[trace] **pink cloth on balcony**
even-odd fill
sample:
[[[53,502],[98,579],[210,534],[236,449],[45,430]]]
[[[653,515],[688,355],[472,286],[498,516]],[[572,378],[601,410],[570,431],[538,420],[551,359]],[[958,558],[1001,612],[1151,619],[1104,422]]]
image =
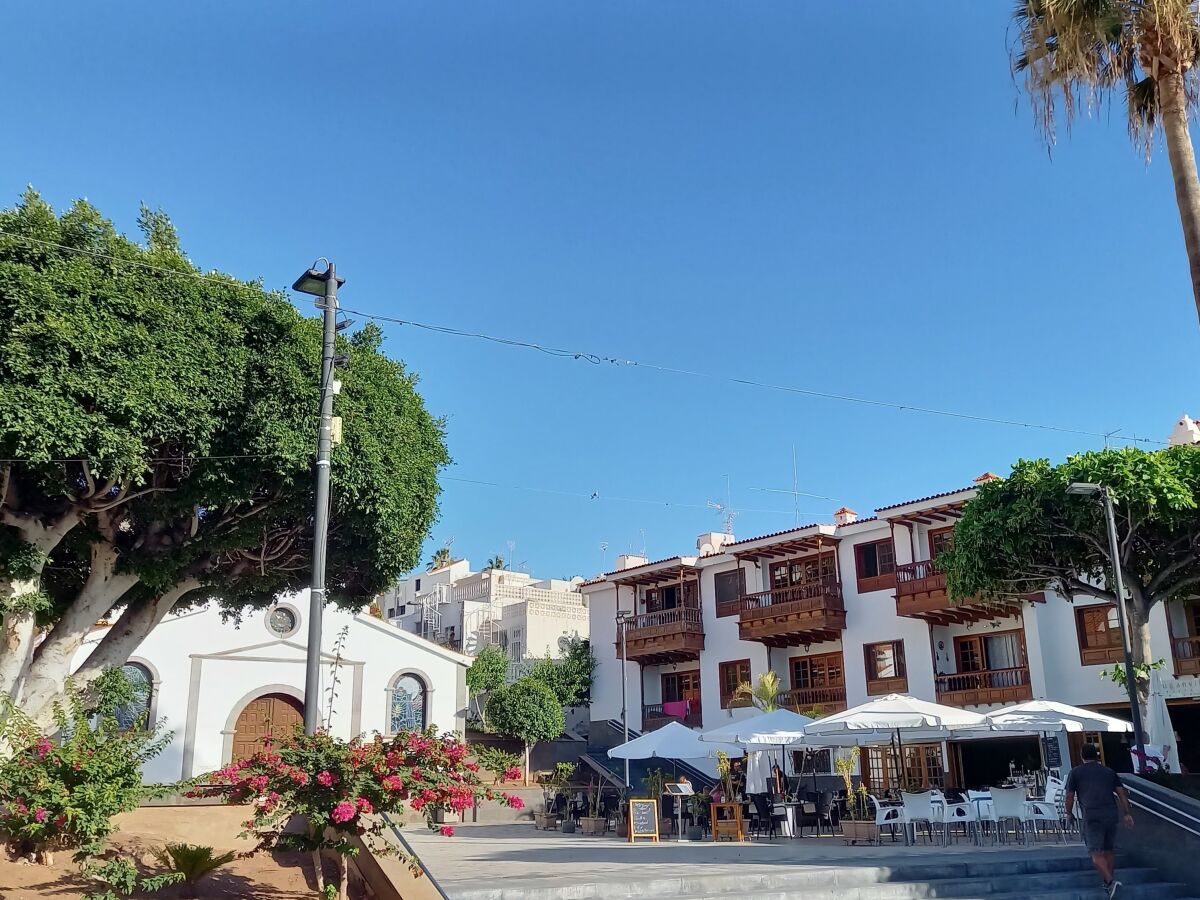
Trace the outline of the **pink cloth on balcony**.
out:
[[[689,703],[685,700],[679,701],[671,701],[662,703],[662,710],[664,715],[673,717],[684,718],[688,713],[688,709]]]

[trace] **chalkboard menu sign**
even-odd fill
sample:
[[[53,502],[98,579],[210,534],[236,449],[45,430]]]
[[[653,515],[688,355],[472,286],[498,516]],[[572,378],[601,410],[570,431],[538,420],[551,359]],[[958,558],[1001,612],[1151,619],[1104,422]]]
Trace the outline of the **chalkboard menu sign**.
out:
[[[1057,735],[1052,736],[1043,736],[1042,740],[1045,763],[1046,768],[1062,768],[1061,746]]]
[[[649,838],[656,842],[659,840],[658,816],[658,801],[653,799],[637,799],[629,801],[629,839],[632,843],[638,838]]]

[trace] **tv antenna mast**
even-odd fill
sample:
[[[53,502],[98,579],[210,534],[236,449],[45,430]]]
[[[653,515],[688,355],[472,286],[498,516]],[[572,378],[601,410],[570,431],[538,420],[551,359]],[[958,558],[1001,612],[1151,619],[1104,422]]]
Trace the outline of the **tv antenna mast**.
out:
[[[711,500],[706,501],[706,507],[714,510],[718,516],[722,516],[724,521],[724,530],[726,534],[733,535],[733,520],[739,514],[731,508],[731,496],[730,477],[726,474],[726,498],[725,503],[721,503]]]

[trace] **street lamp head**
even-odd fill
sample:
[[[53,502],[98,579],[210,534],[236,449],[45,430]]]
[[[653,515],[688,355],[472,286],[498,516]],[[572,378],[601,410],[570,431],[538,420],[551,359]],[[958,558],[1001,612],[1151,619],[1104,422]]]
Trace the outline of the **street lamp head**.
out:
[[[1084,496],[1095,496],[1101,493],[1103,489],[1101,485],[1093,483],[1083,482],[1071,482],[1066,489],[1067,495]]]
[[[293,290],[319,297],[324,297],[326,292],[326,283],[329,279],[332,271],[332,265],[325,270],[321,271],[311,268],[299,277],[293,284]],[[336,280],[338,288],[345,283],[345,279],[337,276]]]

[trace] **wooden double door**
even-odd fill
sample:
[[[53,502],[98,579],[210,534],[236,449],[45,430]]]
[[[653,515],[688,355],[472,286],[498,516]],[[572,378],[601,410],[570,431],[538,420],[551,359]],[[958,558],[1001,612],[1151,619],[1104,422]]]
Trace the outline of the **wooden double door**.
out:
[[[269,736],[277,740],[292,733],[295,728],[303,725],[303,708],[301,702],[292,697],[284,694],[272,693],[251,700],[238,716],[233,740],[232,761],[247,759],[263,749],[263,739]]]

